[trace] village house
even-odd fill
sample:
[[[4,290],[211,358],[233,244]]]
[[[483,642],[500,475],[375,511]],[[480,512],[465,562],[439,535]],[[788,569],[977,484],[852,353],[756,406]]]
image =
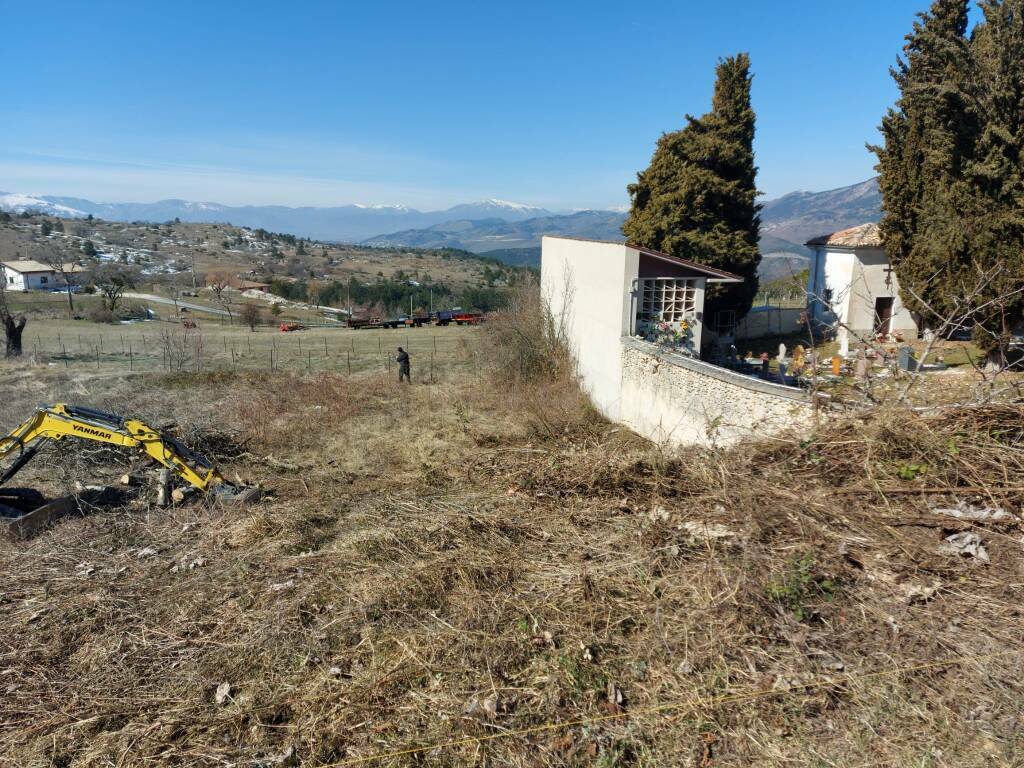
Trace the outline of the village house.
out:
[[[13,260],[11,261],[0,262],[0,276],[3,280],[6,289],[14,291],[47,290],[59,285],[56,276],[56,272],[53,268],[39,262],[31,260]]]
[[[868,223],[812,239],[806,245],[813,250],[808,282],[808,310],[816,325],[834,330],[840,346],[839,353],[844,356],[849,354],[851,342],[879,337],[910,340],[917,337],[918,329],[916,322],[902,302],[897,278],[883,247],[879,226],[875,223]]]
[[[269,283],[262,282],[239,278],[232,287],[233,287],[242,292],[252,290],[265,294],[269,293],[270,285]]]

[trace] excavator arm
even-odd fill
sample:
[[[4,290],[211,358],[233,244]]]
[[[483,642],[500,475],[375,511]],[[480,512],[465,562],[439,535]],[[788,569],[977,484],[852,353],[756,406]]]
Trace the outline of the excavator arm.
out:
[[[51,407],[38,409],[32,416],[7,435],[0,438],[0,466],[8,459],[11,463],[0,475],[0,487],[29,462],[46,442],[74,438],[98,442],[140,450],[200,491],[232,489],[209,460],[191,451],[171,436],[140,421],[93,409],[62,404],[56,404]]]

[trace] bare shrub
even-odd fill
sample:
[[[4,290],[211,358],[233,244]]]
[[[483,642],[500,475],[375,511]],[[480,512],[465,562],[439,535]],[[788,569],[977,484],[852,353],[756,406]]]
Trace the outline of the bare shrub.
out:
[[[536,281],[518,286],[512,293],[507,308],[496,313],[483,327],[478,358],[487,365],[491,385],[480,395],[514,400],[534,431],[550,437],[580,431],[588,431],[603,420],[580,388],[565,332],[544,301]]]
[[[260,307],[254,304],[248,303],[243,305],[240,312],[240,316],[243,323],[249,327],[250,331],[255,331],[256,327],[262,320],[262,312]]]
[[[180,330],[168,329],[161,329],[158,342],[166,369],[172,371],[182,371],[194,367],[198,368],[202,358],[203,346],[203,337],[201,333],[184,329]]]
[[[115,321],[115,316],[113,312],[105,306],[99,306],[91,309],[88,314],[89,320],[96,323],[110,324]]]
[[[498,312],[483,326],[482,341],[484,357],[490,362],[496,375],[505,380],[549,381],[571,378],[573,368],[564,331],[543,300],[537,282],[531,282],[518,287],[512,292],[506,309]]]

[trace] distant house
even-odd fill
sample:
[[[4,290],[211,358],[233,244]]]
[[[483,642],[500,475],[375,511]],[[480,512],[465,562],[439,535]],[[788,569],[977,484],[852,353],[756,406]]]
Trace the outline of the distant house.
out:
[[[254,290],[263,293],[269,293],[270,284],[262,282],[248,280],[242,279],[238,279],[235,286],[240,291]]]
[[[56,280],[56,271],[51,267],[33,260],[14,260],[10,261],[0,262],[0,276],[3,280],[6,289],[15,291],[46,290],[63,284]]]
[[[851,341],[864,338],[899,336],[916,338],[918,331],[916,322],[902,302],[898,280],[883,247],[879,226],[875,223],[868,223],[812,239],[806,245],[813,250],[807,289],[811,316],[818,325],[834,328],[840,345],[840,355],[848,354]]]

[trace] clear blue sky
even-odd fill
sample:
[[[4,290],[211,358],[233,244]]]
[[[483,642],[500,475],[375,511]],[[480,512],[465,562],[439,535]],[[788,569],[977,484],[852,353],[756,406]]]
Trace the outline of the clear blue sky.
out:
[[[102,201],[148,201],[171,197],[239,204],[332,205],[348,203],[403,203],[427,210],[490,196],[556,208],[623,206],[628,202],[625,187],[647,163],[658,135],[709,108],[715,61],[721,55],[749,50],[753,63],[760,189],[770,198],[795,189],[822,190],[860,181],[872,175],[873,158],[864,149],[895,92],[887,71],[924,0],[669,2],[363,2],[296,0],[289,2],[47,2],[44,8],[23,0],[0,0],[4,44],[0,48],[0,191],[75,195]]]

